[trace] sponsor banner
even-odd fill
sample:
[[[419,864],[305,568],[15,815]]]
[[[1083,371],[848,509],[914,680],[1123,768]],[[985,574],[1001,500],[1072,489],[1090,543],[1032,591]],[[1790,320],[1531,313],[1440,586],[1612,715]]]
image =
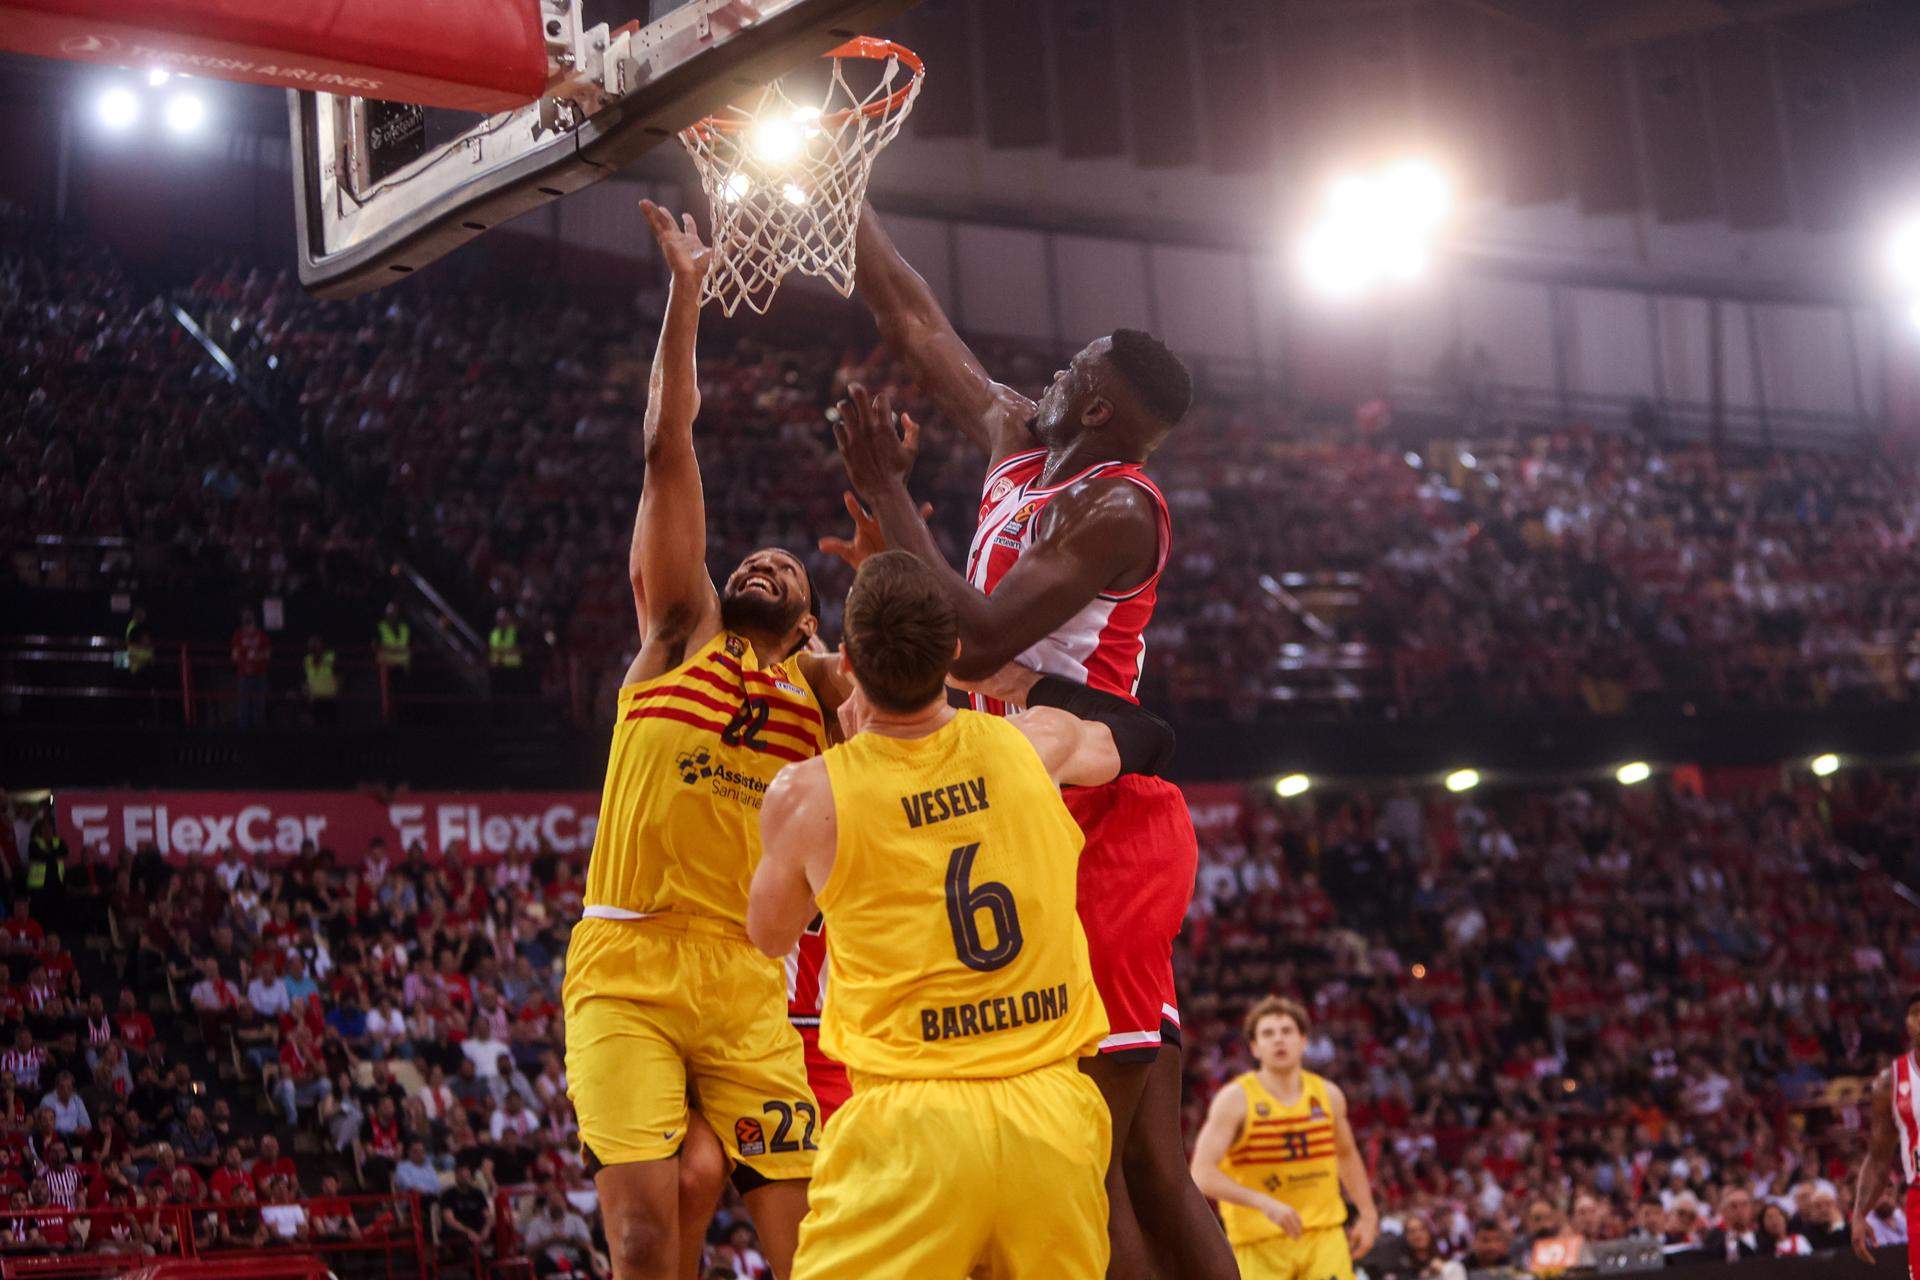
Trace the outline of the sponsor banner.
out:
[[[68,790],[55,793],[56,824],[71,849],[92,854],[153,844],[169,859],[217,858],[230,848],[258,857],[292,857],[307,840],[332,852],[342,865],[360,862],[373,838],[381,838],[395,855],[419,842],[429,857],[453,856],[493,859],[512,851],[587,855],[592,849],[600,796],[592,792],[409,793],[385,799],[357,792]],[[1184,786],[1196,829],[1204,840],[1239,830],[1247,793],[1241,784],[1202,784]]]
[[[410,793],[385,799],[356,792],[170,792],[73,790],[56,794],[56,823],[71,849],[93,852],[153,844],[169,859],[216,858],[231,848],[259,858],[296,855],[305,840],[332,851],[342,864],[358,863],[376,836],[396,855],[418,841],[430,857],[453,856],[492,859],[513,851],[586,855],[592,849],[599,795],[585,792]]]
[[[1236,836],[1240,833],[1248,795],[1247,785],[1239,783],[1181,783],[1196,833],[1203,842]]]

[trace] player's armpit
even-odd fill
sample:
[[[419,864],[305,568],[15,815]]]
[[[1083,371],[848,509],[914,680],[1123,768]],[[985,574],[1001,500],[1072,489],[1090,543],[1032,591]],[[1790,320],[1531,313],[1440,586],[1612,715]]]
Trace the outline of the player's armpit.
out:
[[[796,664],[821,705],[823,716],[832,734],[840,724],[838,713],[842,705],[853,695],[855,687],[850,673],[844,669],[842,654],[838,651],[823,653],[803,651],[796,655]]]
[[[781,958],[791,951],[818,910],[813,897],[831,872],[837,831],[831,787],[824,763],[818,757],[783,768],[768,788],[760,813],[762,855],[749,891],[746,926],[749,940],[767,955]]]

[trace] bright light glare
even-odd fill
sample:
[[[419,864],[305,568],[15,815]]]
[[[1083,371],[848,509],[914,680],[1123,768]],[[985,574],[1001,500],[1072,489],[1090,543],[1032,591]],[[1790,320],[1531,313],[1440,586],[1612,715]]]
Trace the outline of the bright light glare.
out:
[[[1631,786],[1644,782],[1651,776],[1651,768],[1647,763],[1637,761],[1624,764],[1619,767],[1616,774],[1619,784]]]
[[[1453,771],[1445,777],[1445,786],[1449,791],[1457,793],[1468,791],[1477,786],[1481,780],[1478,770],[1467,768]]]
[[[747,197],[752,188],[752,182],[744,172],[736,172],[729,176],[722,189],[722,198],[730,203]]]
[[[789,119],[767,118],[755,123],[750,134],[750,146],[761,160],[772,165],[782,165],[792,162],[799,154],[804,141],[801,127]]]
[[[1916,330],[1920,330],[1920,302],[1915,302],[1907,309],[1907,315],[1909,320]]]
[[[1303,266],[1308,283],[1318,292],[1336,298],[1360,295],[1383,283],[1413,283],[1430,271],[1435,236],[1451,210],[1452,195],[1448,182],[1437,168],[1424,160],[1408,159],[1374,172],[1342,175],[1328,184],[1321,215],[1302,242]]]
[[[128,128],[139,119],[141,108],[140,100],[133,92],[125,88],[113,88],[102,94],[97,104],[97,114],[101,123],[110,129],[117,130]]]
[[[1353,297],[1366,291],[1375,282],[1377,269],[1373,245],[1369,243],[1365,230],[1356,223],[1329,221],[1323,223],[1308,236],[1302,247],[1304,268],[1308,281],[1317,292],[1333,298]]]
[[[163,69],[155,68],[148,71],[147,82],[150,87],[159,87],[165,85],[171,78],[170,73]]]
[[[790,204],[797,206],[804,206],[810,201],[807,193],[796,184],[787,183],[782,192],[783,198]]]
[[[1887,265],[1898,288],[1905,294],[1920,293],[1920,215],[1911,215],[1896,226],[1889,238],[1887,249]]]
[[[1393,205],[1400,217],[1431,227],[1444,221],[1452,207],[1452,193],[1446,179],[1436,167],[1424,160],[1408,159],[1389,168],[1379,179],[1377,185],[1380,197]]]
[[[203,101],[196,95],[189,93],[177,93],[170,98],[165,109],[165,117],[168,127],[177,134],[187,134],[196,131],[205,121],[206,111]]]
[[[1308,791],[1311,785],[1310,779],[1305,774],[1290,774],[1277,780],[1274,788],[1277,795],[1284,798],[1296,797]]]
[[[1820,777],[1829,777],[1839,770],[1841,762],[1839,757],[1832,753],[1824,753],[1814,757],[1810,762],[1810,768],[1813,774]]]

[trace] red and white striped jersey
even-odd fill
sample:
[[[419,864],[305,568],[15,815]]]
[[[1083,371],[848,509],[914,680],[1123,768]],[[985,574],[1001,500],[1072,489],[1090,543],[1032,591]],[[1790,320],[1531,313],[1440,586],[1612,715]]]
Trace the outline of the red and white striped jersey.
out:
[[[1144,656],[1144,632],[1154,612],[1158,581],[1168,559],[1171,540],[1170,512],[1163,494],[1136,463],[1112,462],[1099,464],[1058,483],[1044,486],[1038,483],[1048,452],[1034,450],[1011,455],[990,471],[984,482],[979,522],[969,553],[965,576],[974,587],[990,595],[1031,543],[1037,515],[1054,497],[1082,481],[1106,475],[1135,484],[1152,496],[1157,514],[1158,552],[1153,572],[1142,584],[1123,594],[1099,594],[1065,624],[1018,656],[1020,662],[1043,672],[1135,700]],[[973,695],[975,709],[1003,714],[1007,708],[999,700]]]
[[[789,1021],[797,1027],[818,1027],[823,1009],[828,979],[828,957],[822,917],[817,914],[785,961]]]
[[[1920,1184],[1920,1056],[1911,1052],[1894,1061],[1892,1068],[1893,1083],[1892,1104],[1904,1179],[1910,1187]]]

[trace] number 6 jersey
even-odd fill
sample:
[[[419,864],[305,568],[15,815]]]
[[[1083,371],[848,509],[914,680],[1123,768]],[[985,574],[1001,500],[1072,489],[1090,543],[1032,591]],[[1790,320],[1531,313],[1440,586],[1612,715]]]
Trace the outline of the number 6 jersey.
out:
[[[1108,1027],[1091,979],[1087,943],[1076,910],[1077,865],[1084,839],[1036,751],[1013,723],[991,715],[958,710],[950,721],[926,737],[906,739],[865,732],[824,753],[839,827],[834,865],[816,900],[825,917],[833,986],[822,1017],[821,1047],[858,1075],[911,1079],[1009,1077],[1092,1053]]]

